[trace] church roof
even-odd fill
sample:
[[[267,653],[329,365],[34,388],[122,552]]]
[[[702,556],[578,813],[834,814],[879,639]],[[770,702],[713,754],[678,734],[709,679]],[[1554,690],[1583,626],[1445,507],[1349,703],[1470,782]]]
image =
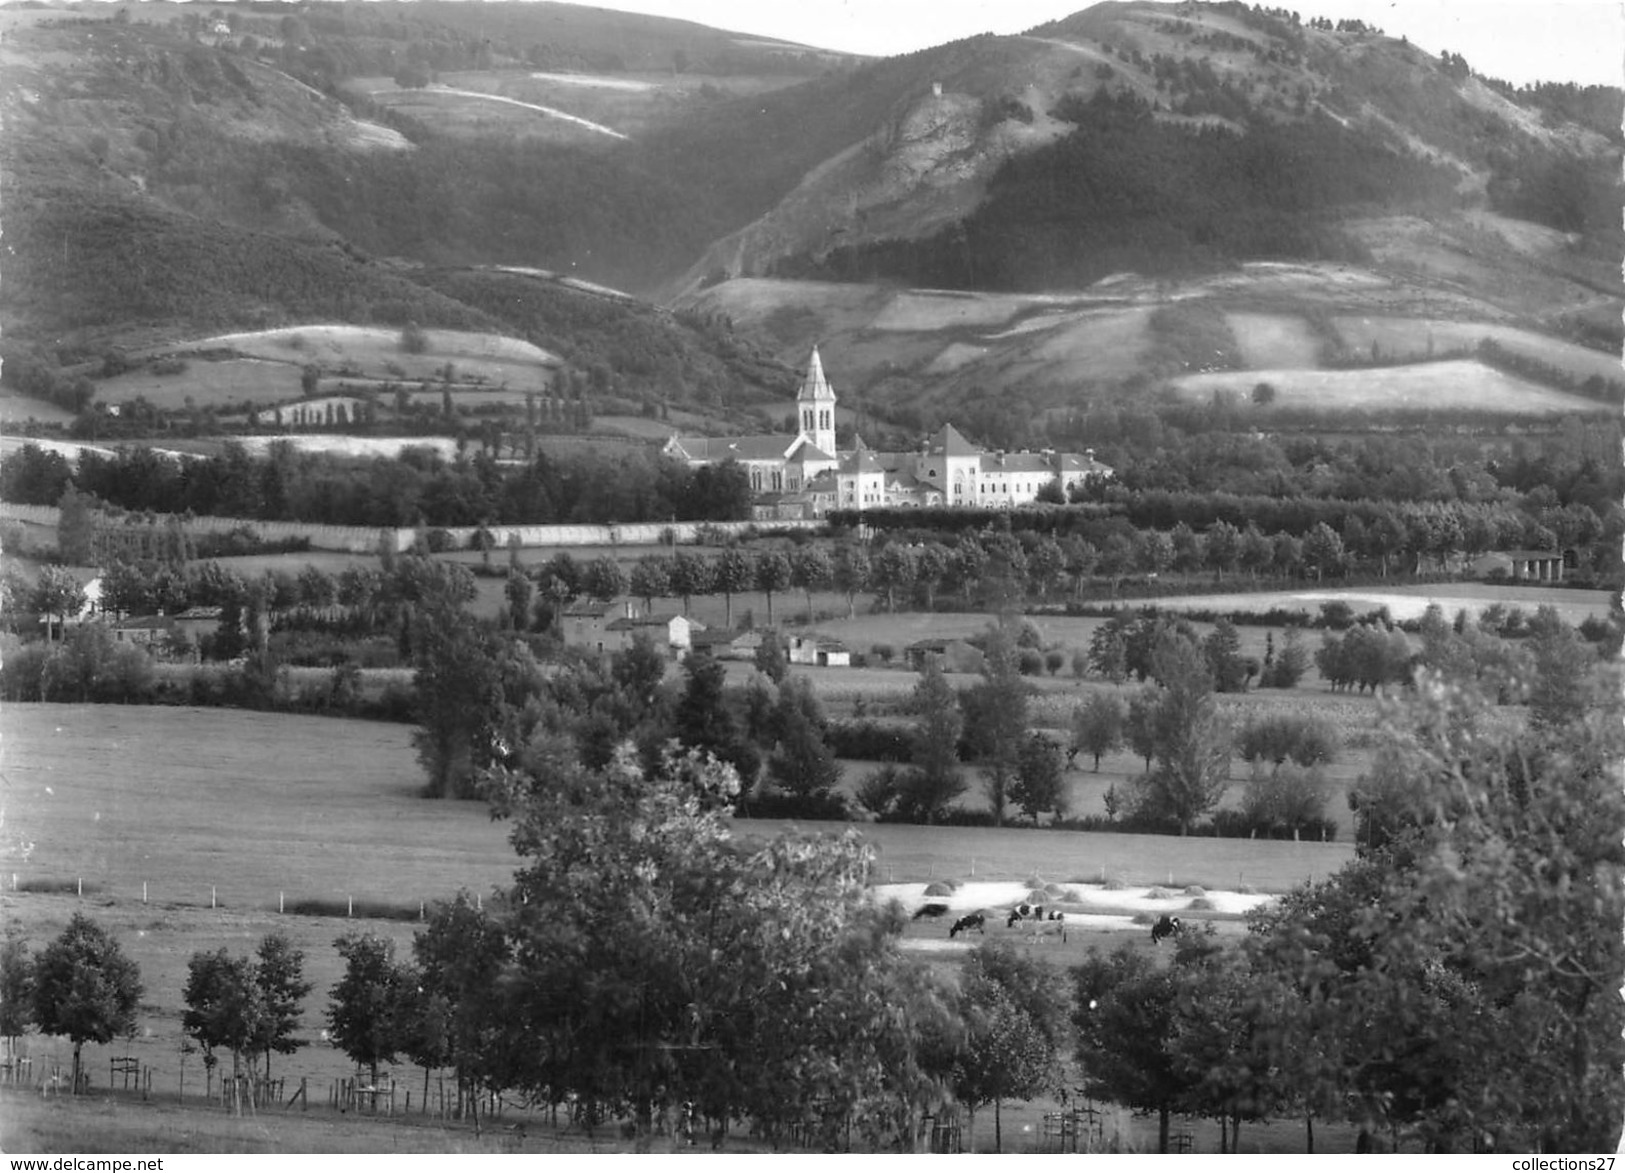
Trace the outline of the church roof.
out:
[[[801,463],[816,462],[833,463],[837,458],[825,452],[810,440],[803,439],[794,449],[788,460],[789,463]]]
[[[942,429],[929,439],[929,451],[931,455],[940,455],[948,457],[971,456],[980,455],[982,450],[969,442],[950,424],[945,424]]]
[[[835,398],[833,390],[825,376],[817,346],[814,345],[809,362],[806,375],[797,396],[798,400],[822,400]]]
[[[1050,473],[1054,471],[1050,456],[1041,453],[1021,452],[1012,453],[983,453],[979,462],[981,472],[1029,473]]]
[[[862,445],[842,457],[840,471],[845,474],[862,474],[882,471],[882,467],[873,451]]]
[[[797,438],[780,434],[725,437],[671,437],[666,450],[694,461],[721,462],[728,459],[745,460],[775,460],[784,458]]]

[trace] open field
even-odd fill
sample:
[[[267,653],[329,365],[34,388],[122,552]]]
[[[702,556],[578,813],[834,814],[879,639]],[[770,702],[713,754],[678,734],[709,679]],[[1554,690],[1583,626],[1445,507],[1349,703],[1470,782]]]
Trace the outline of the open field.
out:
[[[610,127],[619,135],[632,136],[655,127],[669,118],[673,107],[714,97],[720,92],[736,96],[767,92],[805,80],[789,76],[714,76],[697,73],[621,74],[610,76],[505,70],[448,72],[439,75],[439,85],[425,88],[401,88],[389,77],[357,77],[346,81],[346,87],[443,131],[458,132],[501,130],[524,134],[557,136],[566,141],[599,141],[603,136],[570,122],[537,114],[511,102],[547,107],[573,118]]]
[[[1170,384],[1185,399],[1204,403],[1217,391],[1228,391],[1244,401],[1260,382],[1275,387],[1275,406],[1294,409],[1438,412],[1471,411],[1533,416],[1618,412],[1608,404],[1557,391],[1503,373],[1471,360],[1452,360],[1411,365],[1347,370],[1269,369],[1211,372],[1180,376]]]
[[[1320,341],[1302,318],[1291,315],[1235,312],[1224,315],[1235,338],[1245,364],[1248,368],[1312,368],[1318,366]]]
[[[1404,359],[1421,359],[1433,352],[1475,347],[1482,339],[1490,339],[1513,353],[1559,368],[1580,381],[1594,375],[1613,381],[1625,380],[1625,372],[1619,357],[1531,331],[1497,324],[1443,319],[1341,316],[1332,320],[1346,347],[1356,353],[1367,353],[1375,343],[1383,355]]]
[[[1325,601],[1342,600],[1359,612],[1386,606],[1395,620],[1418,619],[1431,603],[1438,603],[1450,619],[1462,608],[1475,616],[1494,603],[1531,613],[1540,606],[1552,606],[1566,622],[1576,625],[1588,617],[1607,617],[1613,596],[1610,592],[1533,586],[1518,587],[1484,583],[1463,582],[1443,584],[1400,584],[1387,588],[1349,588],[1208,595],[1173,596],[1156,600],[1157,607],[1172,610],[1196,610],[1265,612],[1276,608],[1301,609],[1316,616]]]
[[[412,921],[280,916],[277,896],[381,901],[405,909],[464,888],[484,894],[507,880],[517,862],[481,804],[422,801],[407,726],[219,710],[9,704],[4,715],[4,870],[0,910],[38,943],[55,934],[80,907],[113,930],[142,969],[147,991],[136,1041],[86,1049],[88,1071],[104,1072],[108,1055],[131,1053],[153,1068],[156,1089],[179,1090],[181,991],[190,954],[223,946],[247,953],[268,930],[283,929],[307,955],[307,975],[317,987],[305,1013],[310,1047],[276,1065],[285,1074],[309,1076],[319,1095],[328,1080],[350,1074],[347,1060],[315,1039],[321,995],[338,979],[340,962],[330,942],[343,931],[368,928],[409,949]],[[1198,883],[1211,888],[1245,885],[1270,893],[1336,869],[1351,853],[1350,845],[1203,840],[1009,829],[888,826],[859,828],[877,849],[882,881],[919,884],[934,878],[1020,882],[1033,878],[1087,884],[1103,876],[1133,885]],[[1081,957],[1089,945],[1111,945],[1128,926],[1080,921],[1077,935],[1050,951],[1057,962]],[[136,1132],[185,1149],[192,1133],[150,1105]],[[360,1142],[326,1134],[314,1115],[294,1135],[314,1147],[386,1143],[382,1132]],[[935,955],[945,926],[924,922],[911,925],[904,946]],[[69,1056],[65,1041],[29,1038],[38,1071]],[[735,833],[747,841],[771,836],[791,824],[765,820],[738,822]],[[240,1136],[215,1135],[203,1146],[256,1148],[272,1141],[251,1130]],[[51,880],[69,885],[64,895],[10,891],[15,873],[18,885]],[[438,1135],[398,1139],[402,1148],[462,1144]],[[185,1077],[195,1095],[202,1073],[194,1058]],[[421,1087],[421,1074],[400,1070],[403,1087]],[[1220,908],[1221,931],[1234,933],[1240,924]],[[1117,904],[1145,898],[1126,891]],[[82,876],[86,894],[71,894]]]
[[[282,361],[256,358],[210,359],[188,358],[184,372],[161,375],[143,366],[97,383],[97,400],[114,405],[140,396],[162,410],[179,410],[190,402],[222,410],[237,407],[251,401],[262,406],[274,401],[294,400],[302,395],[300,364],[292,360]]]

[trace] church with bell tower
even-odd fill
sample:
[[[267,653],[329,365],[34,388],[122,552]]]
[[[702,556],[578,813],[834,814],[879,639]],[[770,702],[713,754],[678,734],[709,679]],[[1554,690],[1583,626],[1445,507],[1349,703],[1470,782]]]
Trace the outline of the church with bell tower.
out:
[[[808,368],[797,397],[801,436],[810,440],[815,447],[832,456],[836,454],[835,426],[834,419],[836,396],[824,372],[816,343],[813,348]]]

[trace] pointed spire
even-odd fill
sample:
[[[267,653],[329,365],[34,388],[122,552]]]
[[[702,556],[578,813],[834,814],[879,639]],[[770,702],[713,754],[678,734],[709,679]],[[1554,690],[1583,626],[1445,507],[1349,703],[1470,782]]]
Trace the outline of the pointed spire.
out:
[[[816,342],[812,350],[805,378],[798,394],[798,399],[834,399],[834,393],[824,373],[818,348]]]

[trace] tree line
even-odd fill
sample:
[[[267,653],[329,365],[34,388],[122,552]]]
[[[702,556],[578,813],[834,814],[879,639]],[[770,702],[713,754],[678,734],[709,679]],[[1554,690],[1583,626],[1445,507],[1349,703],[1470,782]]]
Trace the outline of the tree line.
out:
[[[228,442],[218,455],[180,461],[142,446],[121,446],[110,456],[84,450],[72,465],[59,454],[26,444],[0,471],[0,498],[19,504],[59,504],[70,488],[93,497],[102,512],[208,515],[357,527],[458,526],[564,523],[602,524],[690,520],[738,520],[749,516],[749,478],[736,462],[694,469],[641,446],[573,447],[555,454],[542,449],[521,466],[499,464],[485,451],[447,462],[433,448],[405,448],[397,458],[354,458],[295,449],[290,443],[273,443],[264,458],[251,457],[241,445]]]

